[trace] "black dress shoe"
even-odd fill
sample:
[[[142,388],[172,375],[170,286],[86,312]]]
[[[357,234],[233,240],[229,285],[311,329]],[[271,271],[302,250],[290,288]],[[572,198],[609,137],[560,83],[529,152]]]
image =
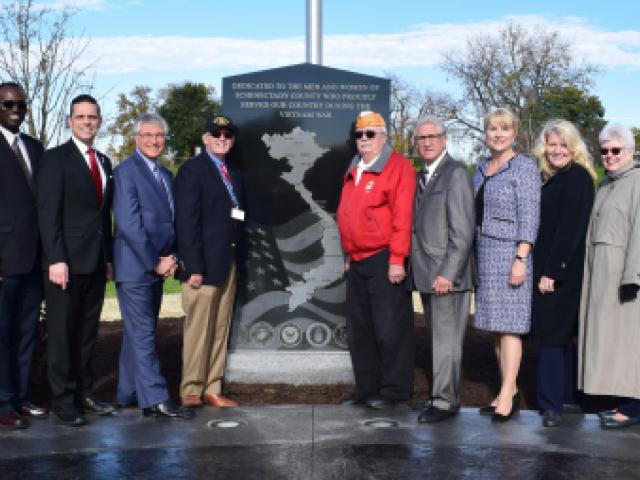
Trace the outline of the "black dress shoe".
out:
[[[28,428],[29,424],[28,420],[20,415],[19,413],[12,410],[8,410],[0,415],[0,426],[13,429],[21,429]]]
[[[520,395],[518,391],[512,398],[512,407],[509,414],[505,415],[495,412],[491,415],[492,422],[504,423],[511,419],[514,415],[519,409],[520,403]]]
[[[108,415],[113,414],[116,409],[112,404],[105,402],[100,401],[95,399],[91,397],[85,397],[81,403],[82,410],[87,413],[90,413],[98,415]]]
[[[48,414],[48,410],[44,407],[40,407],[35,405],[29,401],[24,401],[20,406],[20,413],[24,416],[28,416],[42,419],[46,418]]]
[[[83,414],[75,410],[60,410],[52,409],[49,414],[51,422],[55,424],[68,426],[72,426],[76,427],[85,425],[87,423],[85,418]]]
[[[480,415],[485,416],[492,416],[495,412],[496,407],[492,405],[485,405],[487,406],[480,407],[478,411]]]
[[[542,423],[544,427],[551,428],[559,426],[561,421],[561,414],[552,410],[548,410],[543,413],[543,419]]]
[[[562,413],[565,414],[584,414],[584,410],[580,405],[573,403],[562,404]]]
[[[433,423],[445,420],[454,417],[458,411],[441,409],[432,405],[426,409],[419,415],[418,420],[419,423]]]
[[[345,397],[339,401],[339,404],[345,406],[357,405],[361,405],[365,404],[365,400],[358,396],[354,394]]]
[[[143,408],[143,416],[147,416],[160,417],[174,419],[189,419],[193,418],[195,414],[192,409],[174,405],[171,401],[166,401],[147,408]]]
[[[380,396],[376,396],[368,399],[365,403],[366,403],[367,407],[374,409],[382,409],[388,407],[393,407],[398,404],[398,400],[392,399],[385,397]]]

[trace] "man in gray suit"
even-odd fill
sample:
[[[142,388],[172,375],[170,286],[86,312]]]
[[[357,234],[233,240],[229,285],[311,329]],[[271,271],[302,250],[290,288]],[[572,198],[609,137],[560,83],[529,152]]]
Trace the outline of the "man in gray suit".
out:
[[[412,236],[411,259],[412,287],[420,292],[431,337],[433,378],[430,401],[417,420],[421,423],[431,423],[444,420],[457,414],[460,403],[459,389],[463,338],[469,313],[471,290],[473,284],[472,265],[472,248],[475,222],[473,193],[465,165],[452,159],[446,151],[447,135],[443,123],[436,117],[429,116],[418,119],[415,131],[415,140],[417,148],[424,161],[424,166],[419,174],[415,198]]]

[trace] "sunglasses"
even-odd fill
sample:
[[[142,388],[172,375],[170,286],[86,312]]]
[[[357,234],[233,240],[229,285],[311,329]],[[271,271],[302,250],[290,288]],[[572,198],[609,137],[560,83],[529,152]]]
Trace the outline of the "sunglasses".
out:
[[[5,100],[1,102],[4,108],[8,110],[12,110],[15,106],[16,107],[20,110],[26,110],[27,108],[27,102],[23,100],[16,101],[10,100]]]
[[[358,139],[362,139],[364,135],[368,139],[374,139],[378,132],[370,130],[365,130],[367,131],[355,131],[354,134],[354,138]]]
[[[601,148],[600,151],[601,155],[604,156],[608,155],[610,151],[612,155],[619,155],[623,148],[618,147],[614,147],[610,149],[606,148]]]
[[[233,132],[226,130],[221,130],[215,129],[217,130],[214,130],[210,133],[212,137],[217,138],[224,137],[224,139],[233,139],[235,136]]]

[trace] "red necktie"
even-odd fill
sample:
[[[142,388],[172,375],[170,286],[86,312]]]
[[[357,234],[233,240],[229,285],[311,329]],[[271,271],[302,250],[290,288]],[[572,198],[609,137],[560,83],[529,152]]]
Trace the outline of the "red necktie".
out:
[[[231,177],[224,162],[222,162],[220,163],[221,167],[221,171],[225,178],[230,182],[231,182]]]
[[[100,171],[96,158],[94,149],[90,147],[87,151],[89,157],[90,171],[91,175],[96,191],[98,202],[101,206],[103,193],[102,190],[102,183]]]

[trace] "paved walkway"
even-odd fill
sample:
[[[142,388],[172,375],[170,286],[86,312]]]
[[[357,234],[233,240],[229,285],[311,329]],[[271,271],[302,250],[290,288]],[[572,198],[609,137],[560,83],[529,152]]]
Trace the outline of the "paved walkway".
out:
[[[160,318],[174,318],[184,316],[184,312],[182,308],[181,297],[180,293],[164,294],[160,314]],[[121,320],[121,315],[118,303],[117,298],[113,297],[114,298],[105,298],[103,308],[101,315],[101,321],[110,321]]]
[[[419,412],[405,405],[379,412],[360,407],[322,406],[297,406],[245,407],[223,410],[206,407],[192,421],[171,421],[141,417],[137,410],[129,409],[111,417],[91,417],[89,426],[79,428],[56,426],[46,421],[35,421],[27,431],[0,431],[0,476],[4,479],[88,478],[93,479],[146,478],[284,479],[368,479],[464,478],[535,479],[606,478],[625,479],[640,478],[640,426],[623,431],[602,431],[595,415],[567,416],[563,428],[543,429],[536,411],[524,411],[507,424],[492,424],[488,418],[479,416],[475,409],[463,409],[460,415],[447,422],[426,426],[415,423]],[[376,428],[371,422],[391,425],[385,428]]]
[[[183,316],[184,312],[182,308],[181,297],[180,293],[164,294],[160,314],[160,318],[174,318]],[[117,300],[117,298],[105,298],[103,309],[101,316],[101,321],[108,321],[121,320],[121,316]],[[414,311],[417,313],[423,313],[422,303],[418,294],[414,292],[413,299]],[[471,313],[473,313],[473,305],[472,307]]]

